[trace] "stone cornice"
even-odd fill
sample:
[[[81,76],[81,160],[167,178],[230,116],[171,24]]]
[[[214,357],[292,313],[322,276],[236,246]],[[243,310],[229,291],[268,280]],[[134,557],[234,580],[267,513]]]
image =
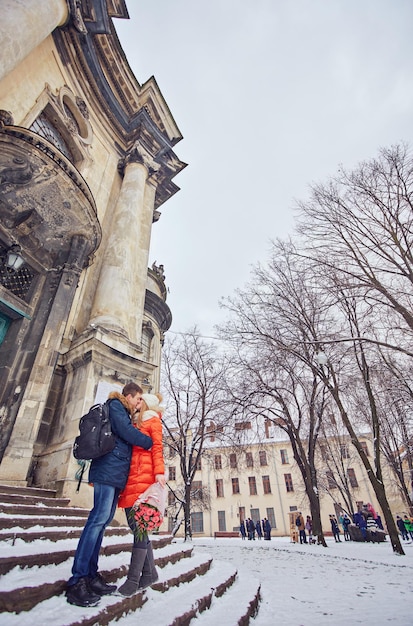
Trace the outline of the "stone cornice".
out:
[[[66,27],[55,30],[53,34],[58,51],[69,73],[73,75],[73,84],[84,84],[83,93],[78,95],[86,101],[90,111],[99,111],[99,117],[104,117],[114,136],[121,159],[135,142],[142,142],[160,168],[157,178],[157,187],[155,205],[155,210],[180,189],[172,180],[187,165],[174,154],[173,146],[183,138],[153,77],[141,86],[136,79],[130,68],[112,23],[111,16],[128,17],[125,4],[122,0],[85,0],[81,2],[75,2],[77,8],[81,7],[84,22],[88,33],[84,34],[70,22]]]
[[[166,332],[170,327],[172,323],[172,314],[167,304],[161,298],[151,291],[146,290],[145,299],[145,307],[144,305],[145,312],[154,318],[158,326],[162,332]]]

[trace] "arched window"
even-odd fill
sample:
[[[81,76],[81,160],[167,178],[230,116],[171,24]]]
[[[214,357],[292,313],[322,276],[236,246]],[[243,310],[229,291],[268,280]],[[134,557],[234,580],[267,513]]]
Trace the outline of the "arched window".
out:
[[[154,334],[151,321],[143,322],[141,343],[142,345],[143,358],[146,362],[151,360],[151,351]]]
[[[43,137],[51,143],[58,149],[72,162],[74,162],[74,158],[67,142],[61,133],[49,118],[43,111],[35,120],[29,129]]]

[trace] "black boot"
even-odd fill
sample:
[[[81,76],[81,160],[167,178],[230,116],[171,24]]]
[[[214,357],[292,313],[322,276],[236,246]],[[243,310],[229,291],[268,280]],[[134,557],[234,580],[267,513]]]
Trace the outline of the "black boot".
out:
[[[85,577],[81,577],[75,584],[68,587],[66,591],[66,596],[67,602],[74,605],[83,607],[94,606],[98,604],[100,600],[100,596],[96,594],[89,589],[88,579]]]
[[[102,576],[98,573],[95,578],[89,580],[89,587],[92,592],[99,595],[99,596],[112,594],[117,589],[116,585],[110,585],[106,583]]]
[[[143,589],[151,585],[157,581],[159,577],[157,572],[153,555],[153,550],[152,545],[149,541],[147,549],[147,554],[142,571],[142,574],[139,583],[139,588]]]
[[[147,553],[147,549],[134,547],[132,550],[131,560],[127,579],[124,584],[120,586],[117,592],[124,596],[131,596],[137,592],[139,587],[139,582],[146,557]]]

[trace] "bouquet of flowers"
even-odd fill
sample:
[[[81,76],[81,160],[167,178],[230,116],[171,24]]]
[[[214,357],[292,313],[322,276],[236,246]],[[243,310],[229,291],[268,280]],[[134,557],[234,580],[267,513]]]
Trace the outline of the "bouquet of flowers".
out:
[[[134,533],[139,542],[146,536],[160,527],[163,521],[166,496],[166,489],[158,483],[154,483],[137,499],[132,508],[130,514],[135,522],[135,529]]]

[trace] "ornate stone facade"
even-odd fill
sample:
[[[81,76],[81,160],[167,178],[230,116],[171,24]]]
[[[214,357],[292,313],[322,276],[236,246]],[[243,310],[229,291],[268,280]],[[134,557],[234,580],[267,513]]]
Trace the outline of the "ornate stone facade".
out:
[[[179,189],[172,180],[185,166],[172,149],[182,136],[153,77],[141,86],[127,64],[111,19],[128,17],[125,0],[22,0],[19,4],[6,0],[0,32],[0,212],[0,482],[55,488],[78,504],[85,504],[85,494],[75,495],[77,464],[70,451],[78,428],[78,419],[101,394],[132,379],[147,388],[158,389],[161,345],[171,323],[162,268],[147,269],[152,224],[159,219],[161,206]],[[18,270],[8,266],[8,253],[13,246],[25,262]]]

